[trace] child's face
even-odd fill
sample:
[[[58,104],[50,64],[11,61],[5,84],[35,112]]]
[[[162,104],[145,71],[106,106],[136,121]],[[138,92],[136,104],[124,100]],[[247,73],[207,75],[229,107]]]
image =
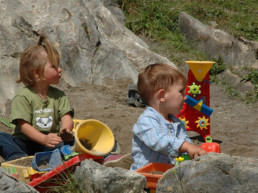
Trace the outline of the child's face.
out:
[[[43,77],[45,79],[46,83],[50,85],[51,84],[58,84],[61,77],[61,73],[62,71],[61,67],[57,67],[54,65],[53,65],[48,61],[44,68]]]
[[[175,115],[179,114],[184,105],[184,101],[186,100],[185,91],[185,85],[184,85],[182,80],[178,80],[171,86],[169,88],[166,92],[165,90],[165,97],[164,95],[165,100],[164,100],[163,104],[168,114],[172,114]]]

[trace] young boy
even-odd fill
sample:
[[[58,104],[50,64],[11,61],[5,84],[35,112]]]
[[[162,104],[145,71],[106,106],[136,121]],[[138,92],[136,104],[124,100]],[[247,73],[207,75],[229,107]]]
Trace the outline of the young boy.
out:
[[[206,152],[200,148],[192,144],[191,140],[187,135],[184,123],[179,120],[175,115],[179,114],[183,106],[186,99],[185,92],[186,78],[181,72],[169,65],[165,64],[154,64],[148,66],[144,71],[139,74],[138,79],[138,93],[147,106],[146,110],[142,113],[133,128],[133,132],[134,136],[132,142],[132,155],[134,162],[131,167],[131,170],[136,170],[150,163],[157,162],[162,163],[175,164],[175,158],[181,154],[179,153],[187,152],[191,158],[195,158],[197,156],[206,154]]]

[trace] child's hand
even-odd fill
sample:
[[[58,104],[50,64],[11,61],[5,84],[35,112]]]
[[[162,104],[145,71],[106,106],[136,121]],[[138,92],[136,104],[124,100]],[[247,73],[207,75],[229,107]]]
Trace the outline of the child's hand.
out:
[[[60,131],[60,137],[61,137],[63,141],[68,142],[73,141],[74,140],[73,131],[69,130],[71,129],[66,128],[62,128]]]
[[[187,152],[191,158],[192,159],[198,157],[196,156],[201,156],[206,154],[207,152],[199,147],[190,143],[185,141],[182,145],[180,149],[180,152]]]
[[[206,154],[207,152],[199,147],[192,144],[191,143],[192,147],[190,149],[189,147],[188,154],[190,155],[191,159],[196,158],[198,156],[202,156]]]
[[[62,141],[61,136],[60,138],[57,134],[53,133],[49,133],[48,135],[45,135],[44,144],[45,146],[50,147],[54,147]]]

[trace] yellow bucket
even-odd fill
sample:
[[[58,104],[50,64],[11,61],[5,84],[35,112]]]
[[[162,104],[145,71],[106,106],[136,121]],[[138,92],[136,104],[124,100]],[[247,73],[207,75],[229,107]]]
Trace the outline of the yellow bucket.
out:
[[[86,119],[88,120],[83,120],[76,126],[75,135],[75,146],[74,150],[79,153],[87,153],[96,156],[103,156],[111,152],[113,148],[115,143],[115,139],[113,134],[110,128],[105,124],[100,121],[93,119]]]

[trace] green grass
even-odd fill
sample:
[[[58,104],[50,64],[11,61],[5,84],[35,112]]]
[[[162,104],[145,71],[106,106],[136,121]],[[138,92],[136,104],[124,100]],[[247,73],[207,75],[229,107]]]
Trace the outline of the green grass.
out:
[[[247,93],[246,97],[246,101],[249,103],[254,103],[258,101],[258,70],[252,69],[249,74],[243,77],[243,80],[248,81],[249,81],[254,85],[255,89],[254,88],[254,93]]]
[[[172,1],[166,0],[162,1],[148,0],[117,0],[123,10],[126,16],[126,26],[132,31],[139,36],[144,37],[153,42],[159,42],[169,53],[167,57],[179,66],[184,63],[185,60],[189,60],[190,57],[196,60],[204,60],[208,58],[200,51],[189,46],[184,36],[181,35],[178,28],[178,16],[180,12],[184,10],[186,3],[176,3]],[[160,51],[154,49],[152,50],[159,53]],[[186,55],[181,53],[188,53],[186,58]]]
[[[178,64],[183,62],[181,53],[186,53],[188,57],[188,60],[192,58],[196,60],[204,60],[208,58],[203,53],[188,45],[184,36],[180,34],[178,27],[178,16],[181,11],[185,11],[199,20],[204,23],[211,25],[210,22],[217,23],[217,28],[224,30],[230,34],[234,35],[236,37],[243,37],[250,40],[258,40],[258,21],[257,17],[258,3],[254,0],[199,0],[197,1],[181,0],[116,0],[124,12],[126,17],[126,26],[137,35],[144,37],[153,42],[159,42],[169,49],[171,54],[170,54],[169,58]]]
[[[250,73],[247,75],[243,77],[245,78],[242,78],[246,81],[249,81],[257,87],[258,87],[258,70],[252,69]]]
[[[223,72],[228,68],[226,64],[222,62],[224,61],[222,60],[220,57],[212,67],[210,70],[210,74],[211,76],[214,75],[221,74],[219,73]]]
[[[144,37],[153,42],[159,42],[165,46],[171,54],[167,57],[178,65],[182,64],[185,59],[204,60],[213,59],[208,57],[200,51],[199,51],[194,47],[189,46],[184,36],[180,34],[178,27],[178,16],[180,12],[184,11],[195,17],[208,25],[212,25],[210,22],[217,23],[217,28],[224,30],[230,34],[234,35],[236,37],[243,37],[250,40],[258,40],[258,21],[257,17],[258,3],[254,0],[248,0],[244,1],[236,0],[201,0],[197,1],[181,0],[116,0],[124,12],[126,17],[126,26],[132,31],[139,36]]]
[[[226,93],[229,98],[236,99],[242,101],[243,101],[248,104],[250,103],[252,104],[257,102],[258,100],[258,90],[256,87],[254,91],[255,92],[249,92],[245,94],[240,93],[237,89],[233,87],[226,82],[224,81],[220,81],[225,87],[225,89]]]
[[[73,172],[68,169],[66,170],[68,171],[60,173],[58,178],[50,179],[47,181],[52,184],[51,188],[50,188],[45,192],[48,193],[82,193],[86,193],[86,192],[82,185],[85,183],[87,183],[87,181],[85,178],[85,182],[79,182],[79,181],[75,179],[74,174],[74,172]]]
[[[221,29],[234,36],[256,41],[258,40],[258,4],[256,0],[199,0],[197,1],[187,0],[116,0],[124,12],[126,19],[126,26],[137,35],[155,43],[158,47],[151,47],[152,50],[166,56],[180,68],[186,60],[212,60],[217,62],[211,69],[211,80],[217,82],[218,82],[216,75],[231,67],[223,63],[222,59],[215,60],[209,57],[195,47],[188,44],[184,36],[179,32],[178,25],[178,17],[180,12],[184,11],[208,25],[217,24],[216,28]],[[249,81],[257,87],[257,72],[250,68],[248,75],[242,78],[244,80]],[[249,98],[257,99],[257,88],[254,93],[248,94]],[[231,91],[227,93],[233,93],[233,91]],[[237,94],[234,93],[233,96]]]
[[[186,9],[189,13],[198,19],[207,24],[211,21],[215,21],[218,25],[218,28],[226,31],[232,35],[238,37],[242,36],[250,40],[258,41],[258,23],[257,16],[258,4],[256,0],[200,0],[193,3],[187,4]]]
[[[256,0],[201,0],[195,1],[183,0],[177,1],[179,0],[116,0],[121,7],[126,15],[127,21],[126,23],[127,27],[137,34],[146,36],[146,37],[158,40],[171,38],[171,32],[177,31],[178,13],[183,10],[203,22],[209,25],[212,20],[218,24],[218,28],[226,31],[236,37],[242,36],[250,40],[258,41],[258,23],[257,16],[258,4]]]

